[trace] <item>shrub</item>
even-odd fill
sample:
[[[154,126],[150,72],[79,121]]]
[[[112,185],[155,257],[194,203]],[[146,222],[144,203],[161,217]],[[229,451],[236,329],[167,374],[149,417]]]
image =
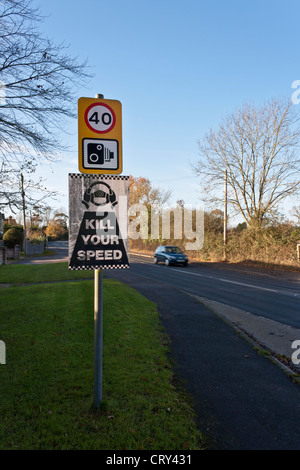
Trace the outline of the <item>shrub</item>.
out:
[[[22,232],[23,232],[23,226],[19,224],[13,225],[6,223],[4,223],[3,227],[3,231],[4,233],[9,230],[13,228],[17,229]]]
[[[12,248],[16,245],[18,244],[22,244],[23,238],[23,232],[16,228],[11,228],[4,233],[3,238],[5,244],[8,248]]]
[[[48,225],[45,231],[46,235],[48,236],[49,240],[67,240],[68,238],[68,231],[66,226],[62,225],[59,221],[55,220],[51,220],[53,221],[49,221]]]
[[[42,229],[30,227],[27,231],[27,239],[31,244],[35,245],[39,244],[43,244],[45,241],[45,235]]]

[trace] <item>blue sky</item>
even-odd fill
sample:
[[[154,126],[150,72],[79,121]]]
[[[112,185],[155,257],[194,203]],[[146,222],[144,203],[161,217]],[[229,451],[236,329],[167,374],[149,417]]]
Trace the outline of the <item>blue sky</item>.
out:
[[[173,190],[172,202],[183,198],[187,204],[199,205],[202,197],[197,178],[193,174],[191,166],[198,158],[197,140],[202,138],[210,128],[216,128],[223,117],[250,100],[258,104],[275,97],[290,97],[293,91],[291,87],[293,81],[300,79],[299,56],[300,5],[298,1],[258,0],[243,2],[234,0],[220,1],[184,0],[81,0],[35,0],[42,13],[47,16],[42,26],[43,33],[57,42],[69,44],[69,54],[87,60],[94,77],[78,90],[78,97],[94,97],[95,93],[101,93],[107,98],[121,101],[123,109],[123,174],[148,177],[154,185]],[[68,134],[62,135],[62,141],[70,146],[70,151],[64,154],[61,163],[41,168],[40,173],[47,178],[47,185],[65,193],[56,206],[68,207],[68,172],[78,172],[77,135],[77,120],[67,126]]]

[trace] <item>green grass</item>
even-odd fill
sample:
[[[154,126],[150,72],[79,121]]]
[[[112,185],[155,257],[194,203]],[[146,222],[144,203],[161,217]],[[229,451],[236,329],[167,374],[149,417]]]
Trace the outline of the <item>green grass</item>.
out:
[[[154,304],[129,287],[116,281],[104,279],[103,403],[99,410],[93,407],[94,391],[93,387],[94,373],[93,282],[87,280],[74,282],[20,286],[0,289],[1,310],[0,319],[0,337],[6,344],[6,365],[0,365],[1,398],[0,413],[0,449],[68,449],[129,450],[140,449],[163,450],[199,449],[203,447],[201,436],[196,427],[194,412],[186,395],[174,386],[172,369],[168,354],[168,339],[160,324],[158,313]],[[32,266],[21,266],[26,280],[36,278],[36,273]],[[55,264],[47,266],[48,275],[52,279],[61,272]],[[45,265],[34,266],[40,273],[40,279],[44,279]],[[13,270],[9,269],[9,277],[16,282]],[[25,281],[18,276],[20,284]]]
[[[93,271],[89,270],[78,271],[68,270],[68,263],[46,263],[48,264],[24,265],[11,264],[0,266],[0,283],[15,284],[45,282],[79,279],[93,279]]]

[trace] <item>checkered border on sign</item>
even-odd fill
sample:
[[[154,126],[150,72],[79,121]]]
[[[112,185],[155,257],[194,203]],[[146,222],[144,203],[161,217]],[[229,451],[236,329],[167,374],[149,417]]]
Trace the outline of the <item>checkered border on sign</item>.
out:
[[[128,180],[129,178],[129,176],[118,175],[102,174],[85,174],[71,173],[68,175],[72,178],[78,179],[83,178],[90,178],[95,179],[95,178],[99,179],[120,180]]]
[[[129,176],[118,175],[102,174],[85,174],[75,173],[71,173],[68,175],[72,178],[77,179],[85,178],[83,179],[89,178],[93,179],[118,180],[129,180]],[[107,269],[124,269],[129,268],[129,264],[122,264],[118,265],[110,265],[102,266],[104,265],[82,266],[69,266],[69,270],[75,270],[79,271],[84,270]]]
[[[104,269],[124,269],[129,268],[129,264],[120,264],[122,265],[118,265],[96,266],[98,265],[92,266],[79,266],[77,267],[69,266],[69,270],[79,270],[79,271],[83,270],[87,270]]]

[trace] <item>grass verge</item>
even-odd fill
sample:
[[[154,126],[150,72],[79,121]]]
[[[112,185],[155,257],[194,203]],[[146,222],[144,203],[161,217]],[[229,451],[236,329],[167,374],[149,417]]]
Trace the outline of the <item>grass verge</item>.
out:
[[[100,409],[93,408],[94,327],[93,322],[93,282],[87,280],[74,282],[9,287],[1,289],[0,339],[6,344],[6,364],[0,365],[1,396],[0,423],[0,449],[11,449],[30,450],[36,449],[127,450],[143,449],[158,450],[202,449],[202,441],[194,420],[194,412],[185,394],[177,390],[172,383],[173,374],[168,355],[168,339],[160,324],[157,310],[154,304],[129,287],[116,281],[104,279],[103,403]],[[44,277],[44,266],[21,266],[27,281],[36,276],[36,271],[40,271],[40,280]],[[48,277],[52,279],[61,272],[55,264],[47,266]],[[13,272],[9,270],[11,277],[15,279]],[[25,281],[19,277],[20,284]],[[61,263],[66,271],[66,264]]]
[[[20,284],[57,281],[81,279],[93,279],[93,272],[88,270],[78,271],[68,270],[68,263],[49,263],[45,264],[29,265],[14,264],[4,265],[0,266],[0,283],[19,285]]]

